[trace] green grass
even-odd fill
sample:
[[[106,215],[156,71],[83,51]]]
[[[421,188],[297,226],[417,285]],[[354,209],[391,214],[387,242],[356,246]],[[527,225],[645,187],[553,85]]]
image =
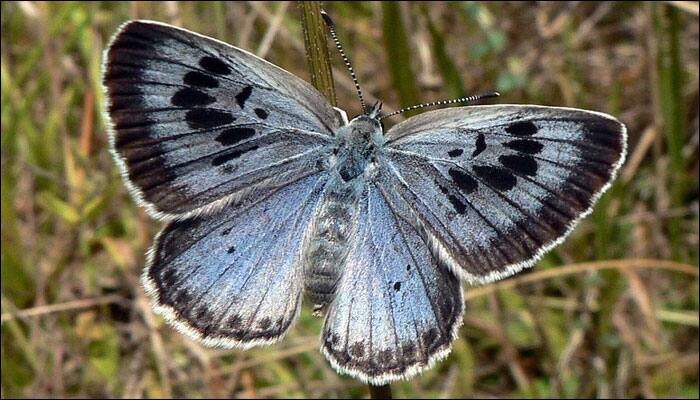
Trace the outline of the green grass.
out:
[[[392,385],[395,397],[698,397],[698,384],[698,28],[697,3],[468,3],[394,4],[329,2],[323,6],[332,16],[367,97],[383,99],[387,111],[419,102],[498,90],[503,96],[495,102],[575,106],[616,114],[628,126],[630,154],[621,177],[569,239],[541,261],[530,274],[514,278],[517,285],[467,289],[465,322],[450,357],[419,377]],[[130,198],[107,151],[99,72],[102,48],[120,23],[138,17],[173,23],[256,52],[271,28],[281,3],[2,2],[1,117],[1,179],[0,183],[2,304],[1,397],[367,397],[367,385],[336,374],[318,351],[321,323],[306,308],[287,338],[278,344],[246,351],[208,349],[181,336],[150,311],[138,278],[154,233],[160,228]],[[299,7],[291,3],[279,21],[266,58],[311,82]],[[338,104],[352,115],[360,105],[338,54],[329,47]]]

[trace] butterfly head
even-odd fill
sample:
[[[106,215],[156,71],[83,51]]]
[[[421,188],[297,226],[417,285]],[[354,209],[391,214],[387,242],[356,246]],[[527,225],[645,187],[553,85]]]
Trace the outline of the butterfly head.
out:
[[[383,123],[381,121],[381,112],[382,104],[380,101],[376,101],[373,106],[363,113],[355,117],[350,123],[350,124],[354,126],[356,130],[367,132],[368,136],[372,132],[378,133],[381,137],[383,133],[384,129]]]
[[[356,125],[354,126],[363,127],[362,130],[372,131],[376,131],[383,135],[384,126],[381,120],[382,112],[381,114],[382,103],[378,100],[374,105],[363,113],[355,117],[350,123]]]
[[[373,119],[379,120],[381,114],[382,102],[378,101],[375,102],[375,103],[366,113],[367,116]]]

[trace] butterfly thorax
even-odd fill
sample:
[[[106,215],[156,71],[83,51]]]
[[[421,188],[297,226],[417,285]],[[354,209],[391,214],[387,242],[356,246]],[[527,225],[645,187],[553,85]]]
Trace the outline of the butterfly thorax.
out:
[[[363,115],[354,119],[347,125],[341,128],[336,132],[337,142],[336,147],[330,161],[330,168],[335,171],[344,182],[348,182],[352,181],[366,173],[371,174],[372,169],[376,154],[384,143],[382,130],[377,120]]]
[[[365,185],[372,180],[376,169],[375,163],[377,155],[384,142],[382,128],[377,120],[363,115],[354,119],[347,125],[338,129],[335,135],[337,141],[327,164],[330,176],[322,204],[312,231],[311,242],[306,253],[305,286],[307,294],[314,305],[314,310],[318,315],[332,301],[338,281],[344,268],[348,250],[348,241],[353,226],[359,197]]]

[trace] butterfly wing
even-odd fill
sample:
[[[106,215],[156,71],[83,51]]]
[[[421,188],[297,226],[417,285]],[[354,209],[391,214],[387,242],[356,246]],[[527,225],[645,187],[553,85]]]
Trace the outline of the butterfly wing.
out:
[[[151,250],[149,264],[143,275],[143,281],[157,311],[182,332],[209,345],[229,347],[245,347],[274,342],[284,335],[295,319],[300,308],[303,283],[302,251],[309,239],[310,228],[325,186],[325,176],[318,174],[297,181],[264,198],[234,207],[229,206],[217,213],[197,216],[170,222],[158,236]]]
[[[490,282],[510,275],[532,264],[544,253],[563,240],[579,220],[590,212],[594,203],[610,184],[624,159],[626,146],[625,126],[609,115],[574,109],[536,106],[501,105],[451,108],[425,113],[402,122],[389,130],[381,168],[392,173],[380,174],[380,184],[393,202],[411,209],[413,223],[433,248],[433,252],[446,261],[458,275],[471,282]]]
[[[257,188],[256,194],[281,187],[321,169],[318,163],[335,128],[341,124],[337,113],[312,86],[291,74],[247,52],[224,43],[186,30],[151,21],[132,21],[123,25],[115,35],[104,55],[103,82],[107,95],[107,114],[110,122],[112,151],[133,194],[156,217],[169,219],[217,209],[246,196],[250,188]]]
[[[386,201],[386,194],[373,184],[369,184],[358,202],[358,212],[345,267],[336,290],[336,297],[329,307],[323,330],[322,351],[337,371],[377,385],[413,376],[447,354],[462,322],[463,298],[459,279],[444,266],[438,264],[416,230],[407,220],[411,214],[405,207],[398,208]]]

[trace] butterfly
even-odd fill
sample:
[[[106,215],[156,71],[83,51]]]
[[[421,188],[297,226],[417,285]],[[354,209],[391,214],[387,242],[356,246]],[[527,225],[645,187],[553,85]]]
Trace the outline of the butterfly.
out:
[[[494,105],[451,107],[415,115],[384,132],[379,103],[349,121],[344,112],[331,106],[315,88],[296,76],[244,50],[180,28],[152,21],[129,21],[120,27],[104,53],[103,76],[111,151],[132,196],[152,217],[167,222],[154,241],[141,279],[156,311],[182,333],[211,346],[246,348],[279,341],[296,321],[305,295],[324,318],[320,349],[337,371],[376,385],[416,375],[447,355],[462,323],[464,304],[461,280],[481,284],[507,277],[535,263],[545,253],[563,240],[609,186],[625,157],[626,127],[610,115],[577,109],[528,105]]]

